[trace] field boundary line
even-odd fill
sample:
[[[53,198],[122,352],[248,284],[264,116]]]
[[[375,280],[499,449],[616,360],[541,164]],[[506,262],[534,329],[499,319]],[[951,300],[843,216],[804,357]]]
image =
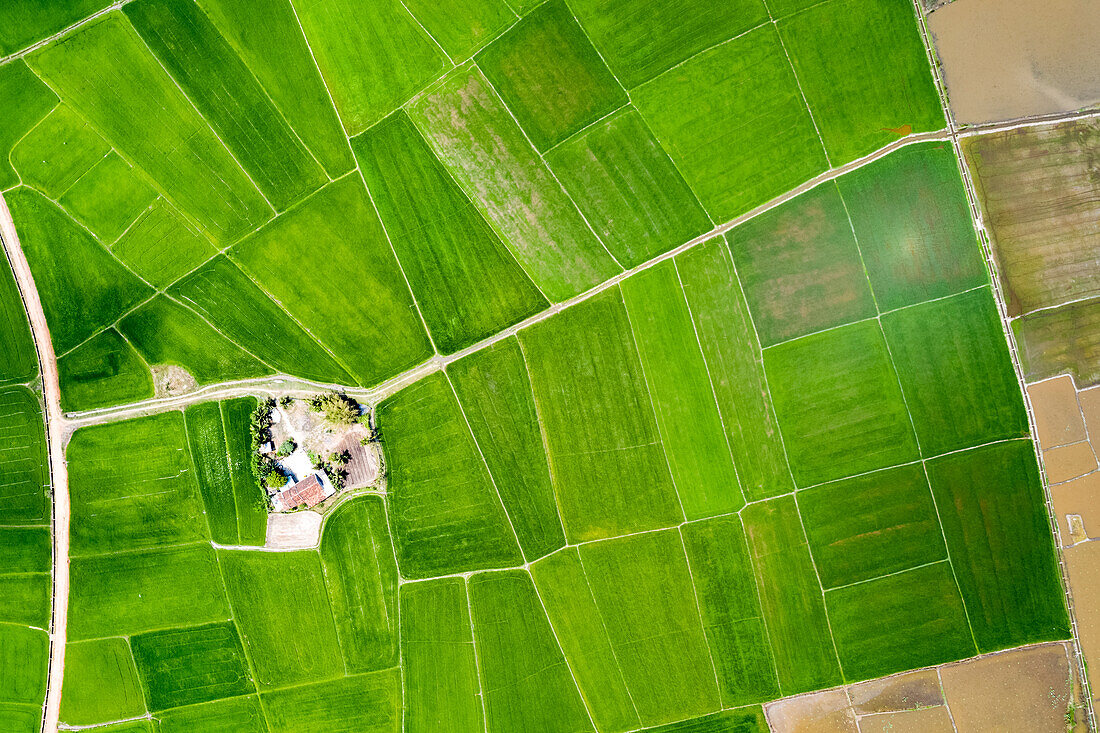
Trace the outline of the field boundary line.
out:
[[[693,597],[700,624],[700,629],[707,648],[707,653],[716,685],[716,692],[718,700],[719,710],[723,709],[722,693],[723,687],[718,675],[714,655],[714,651],[710,641],[710,637],[707,632],[707,625],[704,619],[700,599],[682,531],[682,524],[677,529],[677,534],[683,555],[690,583],[692,587]]]
[[[5,65],[15,59],[23,57],[42,47],[47,45],[60,38],[67,35],[81,27],[90,23],[102,16],[121,8],[133,0],[119,0],[106,7],[68,26],[60,31],[50,36],[14,52],[0,59],[0,66]]]
[[[842,661],[839,655],[839,648],[837,644],[829,613],[825,591],[817,565],[798,501],[797,491],[792,494],[792,499],[804,538],[807,555],[810,560],[817,581],[822,602],[822,610],[827,626],[835,657],[842,682],[847,682]]]
[[[468,577],[463,576],[463,587],[467,603],[467,618],[471,632],[471,643],[474,655],[475,667],[478,676],[479,688],[478,696],[481,703],[483,724],[482,728],[485,733],[489,733],[488,709],[486,700],[484,675],[482,669],[478,649],[476,629],[473,618],[471,597]],[[403,701],[403,709],[405,704]]]
[[[922,563],[891,572],[876,576],[836,586],[825,588],[826,593],[874,582],[931,566],[950,562],[948,558],[944,557],[937,560]]]
[[[430,40],[451,66],[453,69],[456,65],[455,61],[434,36],[423,24],[417,16],[409,9],[404,0],[397,0],[402,8],[413,22]]]
[[[582,127],[548,148],[540,154],[544,158],[552,152],[584,137],[597,125],[622,112],[625,110],[629,111],[634,109],[632,103],[628,97],[628,101]],[[547,166],[551,165],[547,159]]]

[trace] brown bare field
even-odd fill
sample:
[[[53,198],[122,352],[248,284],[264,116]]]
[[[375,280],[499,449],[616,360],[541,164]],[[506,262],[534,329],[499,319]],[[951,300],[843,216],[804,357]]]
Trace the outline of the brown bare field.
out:
[[[1081,441],[1086,439],[1086,430],[1078,400],[1077,391],[1070,376],[1064,375],[1056,378],[1029,385],[1027,390],[1034,412],[1037,437],[1040,445],[1044,450]]]
[[[1084,538],[1100,537],[1100,473],[1094,473],[1051,487],[1051,494],[1058,522],[1060,541],[1065,548],[1071,546],[1081,539],[1073,537],[1068,517],[1070,514],[1081,518],[1076,522],[1083,527]]]
[[[878,680],[874,680],[850,686],[849,693],[856,715],[902,711],[944,704],[937,673],[932,670],[921,670]]]
[[[1090,435],[1095,435],[1100,436],[1100,388],[1084,389],[1078,393],[1078,401],[1083,413],[1086,429]]]
[[[951,109],[959,123],[980,123],[1078,109],[1100,102],[1100,78],[1094,72],[1100,64],[1100,47],[1094,42],[1100,35],[1100,16],[1094,0],[957,0],[941,7],[928,17],[936,51],[942,61]]]
[[[859,733],[855,716],[848,704],[847,696],[843,689],[833,689],[789,698],[765,705],[765,713],[771,729],[775,733]]]
[[[864,717],[859,720],[859,727],[860,733],[954,733],[951,718],[946,707],[941,706],[909,711],[891,713]]]
[[[1100,660],[1100,542],[1089,541],[1066,549],[1064,554],[1070,581],[1071,593],[1073,597],[1080,642],[1086,660],[1096,660]],[[1100,666],[1094,661],[1091,664],[1089,677],[1094,694],[1092,700],[1097,701],[1096,691],[1100,685]]]
[[[1021,360],[1026,379],[1032,381],[1067,372],[1073,374],[1079,385],[1088,386],[1100,383],[1100,298],[1092,298],[1085,301],[1066,304],[1055,308],[1025,315],[1015,320],[1012,325],[1021,349]],[[1100,268],[1094,268],[1093,273],[1100,273]]]
[[[1048,450],[1043,453],[1043,460],[1046,471],[1048,483],[1057,484],[1082,476],[1096,470],[1098,466],[1096,456],[1090,443],[1086,441]]]
[[[311,511],[301,511],[287,514],[269,514],[268,519],[265,549],[294,550],[316,548],[319,544],[322,522],[321,515]]]

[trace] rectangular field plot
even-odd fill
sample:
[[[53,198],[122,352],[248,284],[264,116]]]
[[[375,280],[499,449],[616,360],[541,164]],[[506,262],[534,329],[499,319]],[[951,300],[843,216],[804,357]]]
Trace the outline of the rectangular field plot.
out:
[[[143,169],[177,205],[191,215],[215,241],[227,243],[271,217],[271,209],[225,147],[149,51],[123,15],[115,13],[84,26],[72,34],[35,52],[28,60],[32,67],[60,91],[67,101],[91,123],[124,155]]]
[[[824,588],[847,585],[944,559],[946,551],[934,502],[922,465],[918,463],[827,484],[800,492],[797,499],[815,562]]]
[[[261,691],[280,687],[333,678],[346,672],[318,555],[313,551],[276,553],[223,550],[218,555],[235,618],[254,671],[256,684]],[[282,609],[294,609],[294,632],[288,633],[282,624],[272,622]]]
[[[22,181],[53,199],[57,199],[107,154],[111,148],[88,124],[83,118],[66,105],[61,104],[24,137],[11,151],[10,159]]]
[[[440,163],[405,113],[398,111],[356,138],[352,143],[365,180],[436,345],[442,353],[453,353],[549,306],[545,298]]]
[[[620,272],[621,268],[606,251],[480,71],[471,64],[454,71],[411,104],[408,112],[444,165],[490,223],[538,287],[551,301],[560,302],[584,291]]]
[[[702,53],[633,91],[632,99],[716,223],[728,220],[807,180],[828,167],[823,150],[774,27],[767,25]]]
[[[1033,446],[1029,440],[1016,440],[979,448],[928,461],[928,472],[941,517],[948,548],[980,653],[1034,642],[1069,638],[1070,629]]]
[[[874,316],[875,304],[842,199],[833,183],[826,183],[732,230],[727,237],[761,343],[764,347],[826,329]]]
[[[23,387],[0,388],[0,439],[6,448],[0,455],[0,503],[3,507],[3,522],[8,525],[48,524],[50,520],[50,503],[47,492],[50,481],[45,430],[40,403],[31,391]]]
[[[829,0],[778,22],[778,28],[833,165],[838,166],[875,150],[900,136],[944,128],[945,122],[912,5],[891,0]]]
[[[544,151],[629,101],[627,95],[603,62],[563,0],[550,0],[526,16],[476,56],[477,64],[539,150]]]
[[[869,320],[788,342],[764,351],[764,361],[795,480],[802,487],[916,459],[919,455],[910,419],[878,322]]]
[[[188,406],[185,410],[187,440],[194,465],[196,481],[200,490],[212,541],[225,545],[239,545],[236,503],[226,444],[225,433],[220,406],[218,402],[205,402]]]
[[[143,715],[146,711],[142,687],[128,641],[123,638],[114,637],[80,642],[68,642],[65,651],[66,671],[63,686],[60,721],[68,725],[91,725]]]
[[[519,333],[529,369],[536,402],[547,443],[551,470],[567,539],[574,542],[614,536],[625,533],[675,525],[684,519],[670,472],[626,312],[618,289],[611,289]]]
[[[402,661],[405,672],[406,704],[404,726],[409,733],[462,733],[483,728],[481,692],[464,579],[459,577],[433,581],[405,584],[400,588]]]
[[[887,311],[960,292],[986,284],[988,276],[970,215],[956,158],[949,143],[929,142],[904,147],[873,163],[859,168],[836,180],[844,199],[879,309]]]
[[[832,686],[841,682],[841,673],[831,637],[821,591],[794,499],[782,497],[748,506],[742,513],[751,556],[754,563],[763,612],[772,646],[780,687],[785,695]]]
[[[389,506],[397,557],[404,578],[421,578],[486,568],[522,565],[523,559],[507,515],[458,404],[445,377],[437,373],[405,389],[378,407],[378,425],[383,434],[389,472]],[[423,449],[429,444],[436,447],[428,453]]]
[[[0,552],[4,557],[4,565],[0,575],[45,572],[49,572],[51,564],[51,553],[52,541],[50,527],[0,527]]]
[[[744,502],[712,384],[674,263],[668,260],[623,282],[621,286],[625,303],[675,486],[687,519],[693,519],[738,511]]]
[[[546,159],[554,173],[613,256],[626,268],[634,267],[707,231],[710,227],[710,220],[668,155],[633,108],[628,108],[600,121],[547,153]]]
[[[364,733],[397,733],[401,730],[402,708],[400,675],[397,669],[370,674],[348,677],[329,682],[303,686],[262,694],[261,701],[271,733],[292,733],[338,731],[354,731]]]
[[[193,623],[228,620],[230,613],[214,550],[206,543],[165,549],[78,558],[72,559],[69,607],[68,638],[73,641],[91,638],[131,634],[175,626],[182,617]]]
[[[49,637],[45,631],[7,623],[0,623],[0,648],[5,649],[0,661],[0,704],[6,703],[29,704],[34,705],[37,712],[36,723],[41,717],[41,704],[46,691],[46,679],[49,649]]]
[[[1060,306],[1054,309],[1025,315],[1014,321],[1012,327],[1020,348],[1021,365],[1026,380],[1030,382],[1069,372],[1073,374],[1078,385],[1085,386],[1100,383],[1100,297],[1088,300]]]
[[[29,263],[48,323],[55,351],[61,355],[152,294],[152,290],[119,263],[88,233],[45,197],[26,187],[7,193],[6,199],[15,221],[20,242]]]
[[[793,486],[765,374],[759,345],[725,240],[719,238],[702,244],[675,258],[676,265],[703,351],[744,496],[751,501],[788,492]]]
[[[580,550],[581,562],[615,654],[643,725],[664,723],[717,710],[720,706],[720,697],[714,664],[699,614],[693,581],[679,532],[673,529],[657,533],[649,533],[583,545]]]
[[[465,60],[476,50],[516,20],[516,14],[504,0],[405,0],[404,5],[453,60]]]
[[[525,557],[531,559],[541,557],[565,545],[564,529],[560,519],[529,377],[522,352],[515,338],[509,338],[451,364],[447,372],[513,525]]]
[[[19,178],[11,165],[9,154],[16,143],[21,139],[53,109],[58,101],[56,95],[30,71],[22,59],[15,59],[0,67],[0,97],[5,99],[6,114],[0,120],[0,190],[9,188],[19,183]],[[0,12],[12,6],[6,4]],[[0,24],[7,29],[8,24]]]
[[[138,672],[142,680],[149,708],[154,711],[248,694],[255,691],[237,629],[231,621],[203,626],[172,629],[134,636],[130,641]]]
[[[960,595],[948,562],[944,561],[891,576],[826,592],[825,598],[846,681],[854,681],[887,675],[895,672],[953,661],[974,655],[976,650]]]
[[[1002,439],[1026,436],[1029,432],[1028,419],[992,292],[987,287],[945,299],[894,312],[882,317],[882,324],[916,429],[918,440],[925,455],[933,455]]]
[[[158,733],[190,733],[194,731],[209,731],[213,733],[268,733],[268,726],[258,696],[252,695],[247,697],[233,698],[179,708],[162,712],[156,716],[159,722]]]
[[[5,56],[35,43],[54,34],[109,5],[109,0],[69,0],[65,2],[39,2],[35,0],[15,0],[0,7],[0,56]]]
[[[207,238],[184,219],[175,207],[163,198],[159,198],[133,221],[127,230],[111,247],[112,253],[141,277],[157,288],[164,288],[215,255],[217,251]]]
[[[397,571],[382,499],[376,496],[356,498],[345,502],[326,518],[320,549],[324,576],[346,667],[350,674],[395,666],[398,655],[398,626]]]
[[[158,196],[139,172],[112,150],[68,189],[58,202],[90,229],[104,242],[114,242]]]
[[[49,573],[32,573],[17,575],[0,575],[0,621],[28,626],[43,629],[48,628],[50,616],[50,601],[51,585]]]
[[[647,733],[769,733],[770,729],[761,707],[755,706],[732,710],[727,710],[696,718],[647,729]]]
[[[239,542],[243,545],[254,545],[261,546],[265,543],[267,526],[268,508],[267,496],[251,466],[252,449],[251,444],[250,417],[258,405],[255,397],[246,396],[220,402],[236,508]]]
[[[21,295],[5,253],[0,256],[0,342],[6,346],[0,353],[0,383],[29,381],[39,372],[35,349]]]
[[[525,571],[504,571],[475,575],[469,581],[469,600],[488,725],[488,729],[506,731],[526,728],[550,732],[593,731],[592,725],[572,675],[554,635],[530,578]]]

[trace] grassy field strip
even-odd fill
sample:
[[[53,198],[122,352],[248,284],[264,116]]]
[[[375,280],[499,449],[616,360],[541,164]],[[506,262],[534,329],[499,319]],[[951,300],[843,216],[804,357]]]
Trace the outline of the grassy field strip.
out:
[[[691,586],[696,612],[700,620],[700,626],[707,644],[708,656],[716,687],[721,697],[723,686],[719,678],[715,657],[714,647],[707,632],[698,587],[692,570],[687,548],[683,535],[682,529],[677,528],[677,533],[684,556],[687,573]]]
[[[40,48],[45,46],[106,14],[123,7],[134,0],[119,0],[107,6],[52,35],[22,49],[0,58],[0,66],[13,60],[27,55]]]

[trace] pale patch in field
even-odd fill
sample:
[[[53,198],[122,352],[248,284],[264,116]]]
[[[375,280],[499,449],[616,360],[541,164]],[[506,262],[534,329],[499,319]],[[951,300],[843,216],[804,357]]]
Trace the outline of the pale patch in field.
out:
[[[1041,446],[1044,450],[1085,440],[1087,436],[1073,381],[1068,374],[1028,386],[1027,390],[1034,413],[1037,437]]]
[[[859,733],[855,716],[848,704],[848,699],[843,689],[834,689],[781,700],[765,706],[765,713],[773,733]]]
[[[196,379],[184,368],[174,365],[155,365],[151,367],[154,383],[155,397],[173,397],[194,391],[198,385]]]
[[[322,522],[322,516],[311,510],[289,513],[274,513],[269,515],[267,527],[266,549],[277,550],[292,550],[317,548],[319,541]]]

